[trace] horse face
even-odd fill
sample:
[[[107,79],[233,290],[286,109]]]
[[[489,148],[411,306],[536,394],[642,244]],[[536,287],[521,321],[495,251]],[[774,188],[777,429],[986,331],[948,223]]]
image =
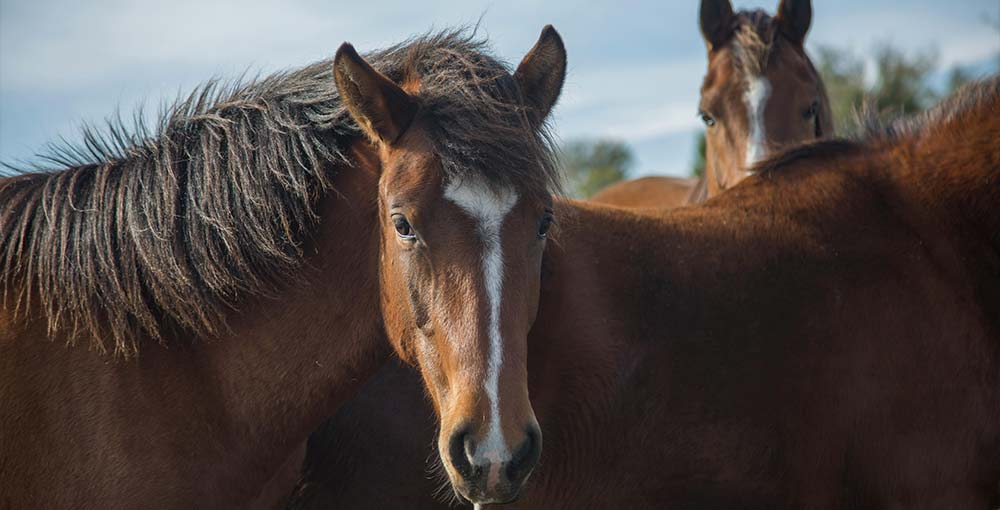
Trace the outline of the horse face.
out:
[[[441,421],[438,447],[448,476],[461,494],[476,503],[505,502],[514,497],[540,454],[541,436],[527,394],[526,338],[538,306],[541,257],[551,213],[546,200],[528,195],[513,187],[496,187],[479,178],[445,179],[430,156],[412,155],[386,169],[380,200],[383,217],[383,306],[389,332],[399,350],[419,367]]]
[[[704,0],[702,4],[702,31],[709,49],[709,66],[701,90],[699,114],[706,126],[706,170],[710,195],[731,187],[750,174],[754,165],[776,149],[829,135],[832,130],[828,101],[819,76],[806,55],[802,45],[811,20],[811,6],[809,0],[783,0],[773,18],[760,11],[733,13],[729,0]]]
[[[418,81],[400,87],[373,70],[349,47],[338,53],[334,73],[348,109],[377,145],[382,167],[378,199],[382,230],[380,270],[382,311],[388,336],[401,356],[419,367],[441,422],[438,443],[444,469],[460,496],[480,505],[513,501],[540,456],[542,437],[527,394],[526,338],[538,308],[541,259],[552,215],[550,195],[535,187],[490,179],[499,170],[470,168],[447,172],[432,138],[441,132],[432,115],[421,115]],[[565,55],[557,34],[549,28],[514,76],[533,112],[543,118],[561,87]],[[543,67],[561,72],[554,95],[547,80],[537,80]],[[532,53],[546,57],[532,63]],[[563,59],[553,65],[552,54]]]

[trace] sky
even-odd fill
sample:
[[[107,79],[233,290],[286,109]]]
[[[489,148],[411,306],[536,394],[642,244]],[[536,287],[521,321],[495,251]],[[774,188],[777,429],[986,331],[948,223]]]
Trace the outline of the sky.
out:
[[[570,73],[553,118],[556,133],[563,141],[579,138],[611,138],[627,142],[636,153],[636,175],[688,173],[701,125],[696,116],[699,86],[706,67],[705,47],[697,26],[698,1],[634,0],[591,2],[508,0],[501,1],[325,0],[173,0],[166,2],[111,0],[0,0],[0,162],[30,162],[46,142],[76,138],[81,123],[99,124],[118,109],[127,116],[141,104],[148,112],[212,77],[226,78],[298,67],[332,55],[343,40],[351,42],[363,53],[431,30],[480,22],[480,34],[489,37],[498,56],[515,66],[535,42],[543,25],[552,23],[566,41]],[[889,42],[909,52],[937,51],[940,67],[963,66],[980,73],[996,72],[1000,65],[1000,0],[814,0],[814,19],[805,47],[834,46],[869,56],[878,44]],[[775,9],[777,1],[738,1],[735,7]]]

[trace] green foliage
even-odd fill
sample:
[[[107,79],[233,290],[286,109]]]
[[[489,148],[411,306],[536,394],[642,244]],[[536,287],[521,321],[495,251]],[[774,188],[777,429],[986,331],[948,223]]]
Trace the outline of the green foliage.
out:
[[[696,143],[695,158],[692,167],[691,176],[699,178],[703,177],[705,173],[706,161],[706,137],[704,132],[700,132]]]
[[[900,50],[886,44],[877,49],[876,56],[877,79],[872,94],[880,111],[890,110],[900,114],[912,114],[926,109],[934,104],[938,98],[928,84],[927,78],[937,69],[937,56],[933,53],[921,53],[909,58]]]
[[[974,79],[972,74],[958,67],[954,67],[949,73],[947,81],[947,89],[949,93],[953,92],[965,84]]]
[[[937,70],[937,55],[930,51],[910,55],[889,44],[884,44],[876,49],[874,57],[874,78],[867,77],[864,60],[852,51],[825,47],[818,48],[816,63],[830,98],[834,123],[839,133],[849,134],[854,123],[855,112],[859,111],[865,102],[882,115],[892,116],[913,114],[927,109],[943,97],[930,86],[929,79]],[[957,67],[950,71],[945,94],[949,94],[970,79],[969,75]]]
[[[828,47],[821,47],[818,51],[816,66],[823,80],[830,103],[835,128],[839,129],[852,119],[856,110],[864,101],[866,93],[864,62],[851,52]]]
[[[630,147],[625,143],[614,140],[576,140],[567,143],[562,149],[560,160],[568,185],[568,190],[575,198],[587,198],[609,185],[629,177],[634,165],[634,156]]]

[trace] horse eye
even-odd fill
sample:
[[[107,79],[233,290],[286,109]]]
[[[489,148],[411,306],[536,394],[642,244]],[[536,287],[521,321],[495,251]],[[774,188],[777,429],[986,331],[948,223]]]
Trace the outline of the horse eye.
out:
[[[546,214],[541,220],[539,226],[538,233],[537,235],[539,239],[546,239],[553,220],[552,215]]]
[[[804,117],[807,119],[811,119],[815,117],[818,113],[819,106],[818,101],[814,101],[804,113]]]
[[[405,240],[414,240],[416,237],[411,226],[404,216],[397,214],[392,216],[392,220],[398,237]]]
[[[703,123],[708,127],[713,127],[716,123],[715,119],[709,114],[701,110],[698,114]]]

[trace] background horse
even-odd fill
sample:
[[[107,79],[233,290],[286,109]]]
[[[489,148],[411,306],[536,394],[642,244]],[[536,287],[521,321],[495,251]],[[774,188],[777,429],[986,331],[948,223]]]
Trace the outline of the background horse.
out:
[[[924,116],[880,130],[859,141],[830,140],[795,148],[760,164],[760,174],[710,203],[654,217],[583,202],[557,202],[560,224],[545,254],[539,315],[529,337],[529,377],[532,402],[546,438],[546,450],[516,509],[704,508],[995,508],[1000,502],[1000,220],[1000,118],[1000,76],[966,88]],[[429,409],[420,407],[413,373],[391,364],[311,440],[303,479],[289,508],[367,508],[369,500],[386,509],[430,509],[450,506],[426,495],[434,485],[414,469],[434,428]]]
[[[614,184],[591,197],[595,202],[634,207],[672,207],[701,202],[733,186],[752,173],[752,166],[774,150],[833,134],[832,113],[822,80],[804,50],[804,40],[811,23],[812,13],[810,0],[781,0],[774,18],[760,10],[733,12],[730,0],[703,0],[700,9],[700,28],[708,48],[708,69],[702,85],[698,115],[706,126],[705,164],[704,177],[696,179],[651,176]]]
[[[558,35],[549,26],[513,75],[478,43],[456,32],[430,36],[368,56],[370,64],[345,43],[332,61],[230,88],[207,86],[168,110],[156,133],[129,134],[117,125],[108,133],[86,132],[83,146],[58,149],[48,158],[59,167],[0,180],[0,261],[3,289],[0,317],[0,507],[243,508],[294,449],[385,360],[391,346],[421,367],[442,421],[442,452],[459,490],[473,501],[502,501],[514,496],[538,457],[541,438],[526,394],[525,339],[537,307],[540,267],[556,174],[543,123],[562,86],[566,56]]]

